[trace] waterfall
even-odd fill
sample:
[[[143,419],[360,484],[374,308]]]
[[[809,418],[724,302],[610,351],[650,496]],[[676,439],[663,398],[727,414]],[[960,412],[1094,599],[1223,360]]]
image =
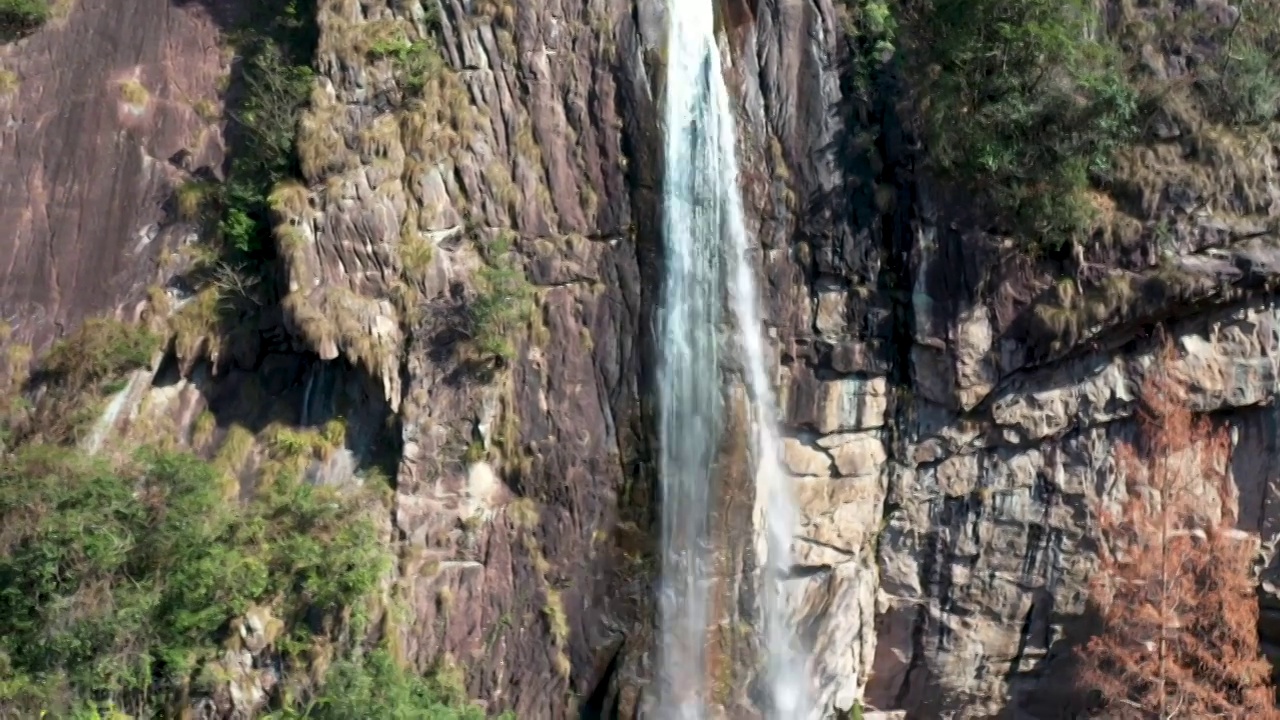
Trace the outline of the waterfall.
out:
[[[659,469],[662,485],[662,582],[659,605],[661,636],[659,668],[663,676],[660,717],[664,720],[702,720],[708,699],[705,695],[705,642],[709,581],[709,513],[713,463],[723,424],[718,352],[723,282],[721,237],[727,209],[723,183],[715,176],[724,142],[717,136],[720,129],[711,109],[710,74],[719,69],[710,47],[711,3],[684,0],[673,4],[669,34],[666,112],[666,168],[664,191],[665,278],[659,330],[661,359],[659,364],[660,448]]]
[[[659,330],[661,349],[659,376],[663,562],[660,601],[661,644],[659,653],[662,693],[659,716],[664,720],[702,720],[707,706],[705,652],[708,612],[710,562],[709,513],[713,463],[723,424],[718,337],[722,326],[721,309],[724,290],[728,290],[741,360],[752,405],[752,438],[757,504],[763,510],[766,547],[760,590],[767,687],[766,717],[789,720],[806,717],[810,711],[807,672],[788,619],[784,580],[791,566],[790,551],[797,513],[780,463],[780,446],[755,273],[751,260],[739,184],[734,109],[723,76],[715,33],[714,0],[669,1],[665,122],[664,230],[666,266]]]

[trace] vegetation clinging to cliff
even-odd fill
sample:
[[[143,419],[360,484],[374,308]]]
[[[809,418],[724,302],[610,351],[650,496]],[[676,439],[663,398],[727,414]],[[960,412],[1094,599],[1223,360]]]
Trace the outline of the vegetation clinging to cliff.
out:
[[[1132,44],[1157,41],[1167,46],[1212,48],[1215,52],[1195,64],[1194,84],[1208,117],[1231,126],[1264,126],[1275,120],[1280,112],[1280,24],[1275,19],[1280,16],[1280,3],[1276,0],[1253,0],[1219,8],[1234,11],[1235,16],[1206,17],[1208,9],[1187,12],[1171,18],[1167,16],[1154,23],[1127,23],[1126,28],[1130,36],[1122,39]]]
[[[78,440],[84,429],[100,412],[103,397],[120,388],[127,373],[148,366],[161,346],[161,338],[145,329],[107,318],[90,318],[73,333],[55,343],[40,363],[33,380],[42,390],[30,399],[21,395],[0,398],[0,452],[10,443],[19,444],[34,441],[60,443]]]
[[[256,605],[278,603],[274,610],[290,621],[290,634],[277,639],[284,663],[294,663],[320,632],[302,621],[304,613],[316,613],[322,627],[334,627],[344,608],[356,607],[375,586],[388,562],[373,525],[356,503],[282,477],[274,479],[248,506],[226,501],[213,468],[190,455],[149,452],[118,465],[52,446],[28,446],[0,464],[0,516],[3,520],[5,553],[0,557],[0,655],[11,677],[0,700],[22,707],[63,708],[91,698],[108,700],[134,714],[178,700],[188,685],[213,668],[224,626]]]
[[[32,31],[48,20],[51,11],[47,0],[0,0],[0,42],[7,42]]]
[[[343,437],[341,423],[330,423],[318,432],[276,427],[256,462],[249,462],[254,439],[234,425],[211,463],[188,453],[147,447],[131,452],[118,446],[102,457],[90,456],[68,441],[76,438],[52,432],[0,433],[0,596],[0,716],[37,717],[174,717],[202,699],[227,710],[229,686],[262,688],[262,701],[275,718],[432,717],[442,720],[478,720],[483,717],[450,674],[417,678],[374,640],[396,632],[388,626],[375,633],[369,625],[383,606],[382,583],[393,559],[380,527],[386,511],[379,488],[358,490],[311,486],[304,479],[307,462]],[[38,407],[93,406],[129,372],[150,362],[157,340],[143,329],[100,318],[58,343],[33,375]],[[0,397],[0,430],[31,425],[31,407],[12,394]],[[256,657],[254,668],[241,667],[238,660],[246,649]],[[247,493],[240,480],[251,470],[255,476]],[[197,429],[207,443],[216,428]],[[262,668],[272,668],[270,681],[261,679]]]
[[[379,649],[358,660],[341,661],[330,669],[324,693],[300,709],[292,709],[276,714],[272,720],[292,720],[296,718],[308,718],[312,720],[349,720],[356,717],[365,720],[405,720],[409,718],[426,718],[432,720],[483,720],[486,714],[469,704],[461,688],[461,680],[446,671],[434,678],[421,678],[408,673],[397,664],[389,652]],[[513,719],[512,714],[501,717]]]
[[[1100,20],[1093,4],[1079,0],[935,0],[903,3],[910,44],[907,55],[931,163],[941,172],[975,189],[986,210],[1006,229],[1052,245],[1068,241],[1088,223],[1090,209],[1085,196],[1091,181],[1106,178],[1113,152],[1134,137],[1139,96],[1126,78],[1118,51],[1098,37]]]
[[[255,23],[241,30],[237,40],[242,59],[242,92],[232,112],[238,134],[228,179],[223,191],[223,208],[218,227],[224,241],[241,253],[258,256],[270,247],[270,218],[268,196],[276,184],[299,175],[294,147],[299,117],[308,100],[313,75],[310,66],[315,41],[314,12],[308,0],[276,0],[280,6],[260,9]]]
[[[1227,167],[1247,166],[1248,159],[1220,148],[1255,145],[1265,133],[1273,133],[1280,108],[1280,27],[1274,22],[1280,2],[1263,0],[1235,5],[1156,1],[1146,3],[1033,0],[845,0],[854,84],[858,92],[872,92],[873,74],[887,69],[890,91],[910,87],[925,165],[950,188],[967,197],[949,208],[972,207],[966,222],[1015,239],[1032,251],[1093,238],[1134,240],[1149,227],[1163,186],[1171,182],[1223,186],[1221,179],[1203,179]],[[1257,212],[1253,198],[1237,201],[1228,190],[1199,190],[1203,199],[1242,215]],[[1148,148],[1160,158],[1161,168],[1140,157]]]
[[[498,237],[486,250],[487,262],[478,273],[479,292],[469,305],[469,331],[476,350],[482,355],[508,361],[514,357],[516,337],[532,320],[536,311],[534,291],[521,269],[510,257],[510,243],[506,237]]]

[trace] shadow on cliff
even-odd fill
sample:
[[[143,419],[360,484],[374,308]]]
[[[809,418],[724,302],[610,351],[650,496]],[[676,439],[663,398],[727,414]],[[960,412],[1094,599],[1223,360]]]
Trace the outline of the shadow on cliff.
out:
[[[269,113],[274,109],[247,107],[249,78],[254,59],[266,48],[278,49],[283,63],[290,65],[310,65],[318,39],[318,29],[304,18],[314,17],[315,0],[170,0],[178,8],[201,8],[218,28],[222,45],[234,51],[224,91],[219,99],[225,124],[222,132],[226,147],[225,160],[222,167],[210,169],[218,180],[227,178],[238,159],[261,165],[272,164],[297,176],[297,162],[287,147],[292,145],[293,127],[283,143],[255,136],[263,133],[245,118]],[[269,226],[269,217],[254,218]],[[244,178],[253,181],[262,178]]]
[[[384,396],[381,384],[365,370],[342,359],[324,361],[293,337],[281,302],[287,282],[276,251],[268,195],[278,182],[302,177],[293,145],[298,119],[311,84],[308,73],[318,39],[313,0],[171,0],[176,7],[200,7],[220,29],[223,44],[236,50],[221,100],[226,153],[220,167],[184,167],[192,179],[169,200],[170,222],[177,227],[190,227],[199,233],[201,259],[168,282],[168,291],[194,307],[174,316],[175,340],[154,382],[159,387],[172,386],[189,377],[200,390],[216,423],[219,443],[235,425],[256,434],[274,425],[292,428],[318,428],[337,419],[345,425],[344,442],[357,469],[376,469],[393,478],[400,449],[398,419]],[[170,162],[182,167],[185,158],[175,156]],[[192,196],[200,209],[192,212]],[[203,334],[209,339],[189,341]]]
[[[1011,698],[999,717],[1005,720],[1081,720],[1092,716],[1098,707],[1094,695],[1082,689],[1081,665],[1078,650],[1101,629],[1101,620],[1096,608],[1090,602],[1082,615],[1058,616],[1050,609],[1044,625],[1033,629],[1032,612],[1023,628],[1022,645],[1018,648],[1020,657],[1032,639],[1030,635],[1037,631],[1043,633],[1043,656],[1028,669],[1018,672],[1019,658],[1015,658],[1013,665],[1015,669],[1007,678]],[[1051,606],[1053,600],[1046,595],[1042,599]]]
[[[500,355],[478,357],[464,352],[467,345],[475,336],[473,330],[476,323],[471,311],[473,297],[469,297],[467,287],[461,281],[450,284],[447,295],[428,303],[423,309],[424,320],[415,329],[425,340],[428,359],[438,367],[448,369],[442,381],[447,386],[455,389],[472,384],[489,384],[495,380],[499,372],[509,366],[509,361]]]

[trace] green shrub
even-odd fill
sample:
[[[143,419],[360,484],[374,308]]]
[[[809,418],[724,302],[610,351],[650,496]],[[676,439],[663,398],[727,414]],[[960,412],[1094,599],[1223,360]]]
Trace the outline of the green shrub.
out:
[[[429,80],[445,70],[446,65],[434,42],[428,39],[415,41],[400,36],[392,39],[375,42],[370,49],[370,55],[376,58],[390,58],[393,62],[401,86],[409,93],[420,93]]]
[[[310,65],[317,35],[313,0],[273,0],[255,7],[252,18],[231,35],[242,59],[238,66],[240,88],[227,112],[235,122],[229,175],[219,194],[221,211],[217,226],[223,242],[233,252],[259,259],[271,251],[268,195],[279,182],[299,176],[294,148],[297,124],[309,98],[313,76]]]
[[[1196,75],[1197,85],[1207,100],[1206,105],[1217,118],[1232,125],[1263,125],[1275,120],[1280,113],[1280,25],[1276,21],[1280,3],[1275,0],[1255,0],[1238,4],[1239,21],[1231,26],[1212,25],[1203,22],[1196,25],[1220,50],[1215,62],[1209,63]]]
[[[258,41],[245,66],[243,97],[231,113],[241,132],[240,145],[233,157],[228,181],[224,189],[224,211],[219,227],[224,240],[237,251],[250,255],[260,254],[269,244],[271,222],[268,199],[271,190],[280,182],[297,176],[294,145],[298,120],[307,102],[311,88],[312,72],[307,65],[298,64],[285,53],[280,44],[263,39]]]
[[[45,0],[0,0],[0,41],[8,41],[33,31],[49,19],[50,13],[49,3]]]
[[[1103,40],[1095,40],[1102,24],[1093,3],[1086,0],[934,0],[912,3],[904,21],[911,40],[907,55],[911,84],[918,94],[929,161],[942,174],[974,190],[982,207],[1002,231],[1020,234],[1031,244],[1058,245],[1080,234],[1089,221],[1090,207],[1084,196],[1091,180],[1105,180],[1114,152],[1136,133],[1137,94],[1129,83],[1117,51]]]
[[[864,100],[870,99],[878,69],[883,62],[892,58],[896,50],[898,27],[895,0],[844,0],[844,32],[853,45],[850,59],[855,89],[861,94]]]
[[[81,701],[109,701],[130,712],[157,711],[178,700],[202,668],[215,659],[228,622],[255,605],[267,605],[291,626],[291,637],[304,644],[316,628],[331,627],[372,593],[391,561],[360,501],[296,482],[274,481],[246,506],[224,501],[215,470],[194,456],[143,450],[134,460],[115,465],[68,449],[36,444],[0,461],[0,666],[0,711],[55,707],[65,711]],[[280,644],[285,666],[304,664]],[[329,617],[323,624],[303,621]]]
[[[470,334],[476,350],[483,356],[508,361],[515,356],[514,340],[531,321],[536,311],[535,295],[522,270],[510,258],[505,240],[498,240],[489,251],[490,262],[481,268],[478,277],[478,293],[469,306]]]
[[[279,714],[275,720],[289,720],[304,718],[311,720],[347,720],[354,718],[369,720],[484,720],[485,714],[470,703],[460,688],[440,677],[427,679],[412,675],[396,663],[386,650],[378,650],[358,659],[342,660],[331,667],[320,695],[303,708]]]

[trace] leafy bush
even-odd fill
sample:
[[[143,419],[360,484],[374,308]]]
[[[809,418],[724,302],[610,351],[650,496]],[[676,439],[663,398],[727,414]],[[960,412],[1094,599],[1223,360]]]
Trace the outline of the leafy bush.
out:
[[[50,15],[50,8],[47,0],[0,0],[0,41],[8,41],[32,31],[47,21]]]
[[[281,477],[265,485],[258,498],[243,506],[223,500],[215,470],[192,455],[147,451],[117,466],[66,449],[36,444],[0,461],[0,664],[6,667],[0,687],[0,710],[69,709],[81,701],[109,702],[134,714],[180,701],[202,668],[217,657],[226,624],[255,605],[268,605],[291,625],[291,645],[280,643],[285,666],[297,660],[312,634],[335,623],[374,590],[390,561],[372,522],[356,500]]]
[[[223,190],[223,212],[219,224],[220,235],[234,250],[247,255],[260,255],[269,247],[270,223],[268,196],[277,183],[298,176],[294,146],[298,121],[309,97],[313,75],[309,65],[314,31],[310,18],[296,0],[289,0],[282,11],[269,12],[262,26],[241,33],[240,41],[245,57],[242,74],[243,91],[231,114],[237,124],[238,135],[228,180]]]
[[[869,99],[881,63],[891,59],[896,51],[898,24],[895,0],[844,0],[844,33],[852,43],[850,62],[855,89],[862,95],[864,100]]]
[[[427,679],[411,675],[396,663],[386,650],[378,650],[361,658],[340,661],[330,668],[322,693],[305,707],[278,714],[278,720],[305,718],[312,720],[347,720],[354,718],[373,720],[484,720],[485,714],[469,702],[457,683],[446,682],[442,677]]]
[[[431,78],[444,71],[446,64],[434,42],[429,39],[411,41],[401,35],[393,38],[375,42],[370,49],[370,55],[376,58],[390,58],[393,62],[401,86],[410,93],[420,93]]]
[[[499,240],[490,250],[491,262],[480,269],[479,276],[479,291],[469,307],[471,337],[478,352],[484,356],[509,361],[515,354],[514,339],[532,319],[536,310],[534,293],[523,272],[509,257],[506,240]]]
[[[1210,63],[1197,75],[1197,84],[1207,99],[1206,104],[1220,120],[1235,125],[1262,125],[1275,120],[1280,113],[1280,26],[1274,21],[1280,11],[1280,3],[1275,0],[1256,0],[1238,4],[1240,15],[1237,22],[1228,26],[1199,23],[1199,28],[1203,34],[1207,24],[1212,43],[1220,49],[1216,62]]]
[[[909,4],[905,19],[911,41],[907,59],[919,102],[930,161],[940,172],[974,189],[985,209],[1004,231],[1024,234],[1031,243],[1061,244],[1080,232],[1088,222],[1090,210],[1084,196],[1090,181],[1105,178],[1114,151],[1133,137],[1138,96],[1123,73],[1116,50],[1096,37],[1101,23],[1092,3],[1082,0],[931,0]]]

